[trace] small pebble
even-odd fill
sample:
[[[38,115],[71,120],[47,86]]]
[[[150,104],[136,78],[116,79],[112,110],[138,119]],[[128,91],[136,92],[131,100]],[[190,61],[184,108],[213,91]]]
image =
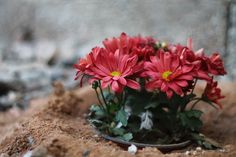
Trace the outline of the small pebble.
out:
[[[186,151],[185,154],[186,155],[191,155],[191,152],[190,151]]]
[[[201,151],[203,149],[201,147],[197,147],[196,150],[197,151]]]
[[[193,153],[192,153],[194,156],[197,155],[197,151],[193,151]]]
[[[226,151],[227,150],[223,149],[218,150],[223,153],[226,152]]]
[[[137,151],[137,147],[136,146],[132,144],[129,148],[128,146],[128,152],[134,155],[135,155],[135,154]]]

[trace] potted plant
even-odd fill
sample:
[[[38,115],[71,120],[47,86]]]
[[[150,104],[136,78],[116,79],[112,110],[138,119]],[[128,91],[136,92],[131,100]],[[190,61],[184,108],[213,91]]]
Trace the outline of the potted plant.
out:
[[[200,130],[203,124],[201,119],[202,111],[195,109],[195,106],[201,101],[207,102],[208,104],[217,109],[221,109],[222,105],[218,101],[225,97],[221,95],[221,90],[217,87],[217,83],[214,76],[226,74],[223,64],[223,62],[218,53],[214,53],[210,56],[205,55],[203,49],[194,51],[192,47],[192,40],[188,38],[187,47],[180,44],[168,44],[158,41],[151,37],[136,36],[132,37],[122,33],[118,38],[106,39],[103,42],[103,47],[94,47],[86,57],[81,59],[74,66],[77,71],[76,79],[80,78],[81,84],[85,75],[88,79],[88,81],[96,92],[99,103],[91,106],[89,120],[102,135],[102,136],[111,140],[125,144],[134,144],[140,146],[163,146],[168,148],[184,146],[192,141],[201,146],[209,149],[216,148],[217,145],[208,141],[205,137],[200,134]],[[197,95],[194,90],[199,80],[206,83],[204,92],[200,95]]]

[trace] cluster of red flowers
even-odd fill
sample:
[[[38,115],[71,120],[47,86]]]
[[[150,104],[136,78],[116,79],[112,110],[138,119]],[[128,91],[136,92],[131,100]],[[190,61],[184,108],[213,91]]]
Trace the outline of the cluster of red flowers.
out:
[[[174,93],[183,96],[193,88],[193,82],[197,79],[204,80],[208,83],[204,95],[217,104],[222,97],[215,81],[213,81],[213,76],[226,74],[223,64],[223,62],[218,53],[214,53],[209,57],[204,54],[204,50],[202,49],[194,51],[192,47],[192,42],[190,38],[188,41],[187,46],[162,43],[150,37],[143,37],[139,36],[131,37],[123,33],[119,37],[110,39],[105,39],[103,42],[104,47],[96,47],[84,58],[79,60],[77,64],[74,66],[77,70],[77,75],[76,79],[81,76],[87,75],[90,76],[90,81],[92,82],[96,80],[101,81],[101,87],[104,88],[110,86],[113,91],[119,93],[123,91],[124,87],[128,87],[139,90],[140,86],[139,82],[140,78],[144,78],[146,81],[145,88],[149,91],[159,90],[166,93],[169,99],[172,97]]]

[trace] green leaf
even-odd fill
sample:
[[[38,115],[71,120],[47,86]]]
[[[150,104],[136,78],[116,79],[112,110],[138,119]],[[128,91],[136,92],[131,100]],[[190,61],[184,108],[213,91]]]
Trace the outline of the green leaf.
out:
[[[190,111],[186,111],[187,116],[190,117],[200,118],[200,116],[204,113],[202,111],[198,110],[188,110]]]
[[[217,142],[214,140],[208,137],[204,136],[206,142],[211,144],[213,147],[217,148],[221,148],[221,145]]]
[[[128,121],[127,120],[127,113],[122,109],[120,110],[116,113],[116,117],[115,118],[117,122],[121,122],[123,126],[127,126]]]
[[[198,144],[200,146],[201,146],[206,149],[212,149],[221,148],[220,144],[213,140],[207,137],[202,134],[194,133],[192,133],[191,136],[192,136],[192,140]]]
[[[114,128],[111,130],[114,135],[117,135],[122,136],[124,134],[125,130],[122,128]]]
[[[117,137],[126,141],[130,141],[133,137],[132,133],[127,133],[122,136]]]
[[[110,101],[107,107],[109,112],[109,113],[113,113],[119,110],[119,105],[115,103]]]
[[[89,122],[95,124],[103,124],[103,121],[95,119],[89,119]]]
[[[97,105],[93,105],[90,107],[90,111],[95,113],[96,117],[97,116],[103,117],[105,114],[103,110]]]
[[[148,109],[152,108],[156,108],[159,104],[159,102],[152,102],[148,104],[143,108],[147,110]]]
[[[200,117],[202,114],[202,112],[198,110],[189,110],[191,111],[187,111],[179,113],[179,117],[181,122],[184,127],[192,130],[193,131],[197,131],[201,128],[203,124],[200,118]]]
[[[209,149],[213,149],[212,145],[210,143],[206,142],[202,142],[202,146],[203,144],[204,148]]]
[[[153,103],[159,102],[157,98],[157,94],[151,93],[153,92],[148,92],[145,90],[143,90],[139,91],[127,88],[126,89],[126,98],[125,105],[130,106],[132,110],[132,114],[137,115],[137,116],[142,112],[144,111],[146,106],[149,104],[155,102]]]

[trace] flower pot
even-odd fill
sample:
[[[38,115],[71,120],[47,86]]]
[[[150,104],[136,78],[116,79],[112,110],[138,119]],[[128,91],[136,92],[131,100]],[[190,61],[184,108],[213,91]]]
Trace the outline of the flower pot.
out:
[[[111,141],[121,146],[122,147],[128,148],[129,146],[133,144],[134,145],[139,148],[149,147],[153,147],[157,148],[162,151],[167,152],[169,151],[181,149],[186,147],[190,145],[191,143],[190,139],[183,142],[172,144],[155,144],[141,143],[129,141],[127,141],[114,137],[112,137],[108,135],[104,134],[100,132],[99,131],[99,135],[103,138],[109,141]]]

